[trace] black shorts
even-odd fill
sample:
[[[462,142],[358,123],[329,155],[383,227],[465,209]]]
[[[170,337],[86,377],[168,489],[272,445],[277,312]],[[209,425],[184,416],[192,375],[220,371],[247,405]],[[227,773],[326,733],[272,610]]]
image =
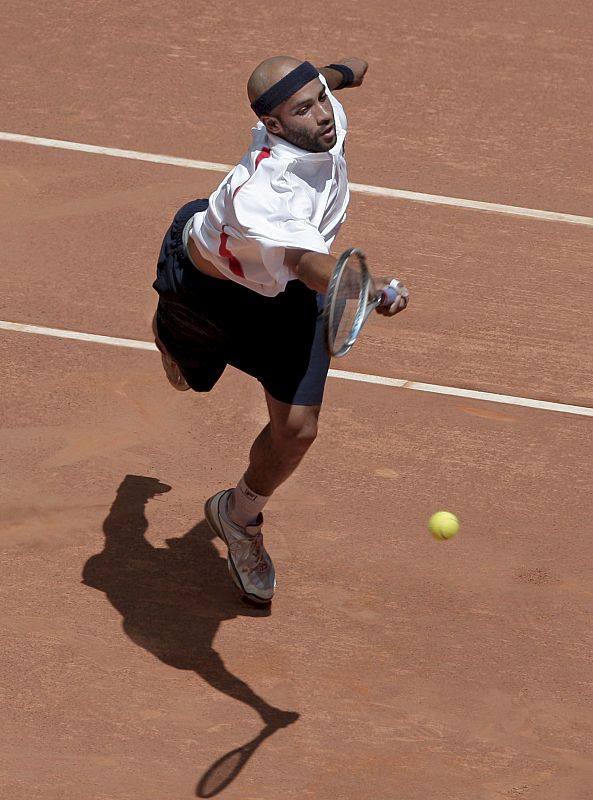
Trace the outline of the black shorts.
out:
[[[191,388],[199,392],[209,392],[222,375],[227,364],[257,378],[272,397],[282,402],[295,405],[321,405],[330,360],[324,344],[322,312],[323,297],[297,280],[289,281],[284,291],[274,297],[266,297],[232,280],[220,280],[201,273],[188,259],[182,240],[183,228],[192,215],[207,208],[208,200],[195,200],[183,206],[177,213],[163,240],[153,287],[158,293],[157,326],[159,338],[176,362]]]

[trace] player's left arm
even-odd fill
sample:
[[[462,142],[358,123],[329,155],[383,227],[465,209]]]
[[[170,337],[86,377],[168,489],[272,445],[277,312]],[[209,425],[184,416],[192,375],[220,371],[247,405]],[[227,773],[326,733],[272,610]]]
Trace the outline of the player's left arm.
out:
[[[332,63],[345,66],[351,70],[353,75],[353,81],[347,85],[350,87],[357,87],[362,85],[365,76],[368,69],[368,63],[362,59],[354,57],[343,57]],[[344,77],[341,71],[334,69],[329,66],[324,66],[318,70],[324,77],[331,91],[335,91],[344,84]]]

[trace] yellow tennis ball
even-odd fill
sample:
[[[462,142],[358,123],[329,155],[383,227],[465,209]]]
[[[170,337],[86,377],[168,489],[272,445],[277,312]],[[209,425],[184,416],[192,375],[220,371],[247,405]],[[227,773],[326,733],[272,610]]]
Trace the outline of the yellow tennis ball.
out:
[[[435,539],[442,540],[447,540],[456,535],[459,529],[459,520],[453,513],[446,511],[440,511],[435,513],[430,517],[428,525],[429,531]]]

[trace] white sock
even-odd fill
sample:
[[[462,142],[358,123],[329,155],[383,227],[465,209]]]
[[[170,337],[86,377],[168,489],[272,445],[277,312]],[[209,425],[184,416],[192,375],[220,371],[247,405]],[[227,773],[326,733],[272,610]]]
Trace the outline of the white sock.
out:
[[[230,497],[229,508],[229,515],[232,521],[241,527],[255,523],[260,513],[269,499],[269,496],[259,495],[252,491],[245,482],[244,477],[242,477]]]

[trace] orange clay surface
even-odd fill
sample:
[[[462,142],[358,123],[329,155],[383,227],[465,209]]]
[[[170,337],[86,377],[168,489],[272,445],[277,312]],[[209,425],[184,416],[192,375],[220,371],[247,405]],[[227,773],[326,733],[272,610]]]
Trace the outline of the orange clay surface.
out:
[[[1,467],[0,796],[13,800],[171,800],[218,796],[238,800],[590,800],[593,783],[591,418],[329,379],[318,440],[297,472],[273,497],[266,511],[265,541],[276,565],[279,589],[270,610],[244,604],[227,575],[224,550],[203,521],[203,501],[241,476],[251,442],[267,419],[259,384],[230,368],[208,396],[170,390],[156,353],[0,330],[0,437]],[[63,2],[56,7],[9,0],[1,59],[4,131],[229,163],[241,157],[253,120],[243,93],[251,67],[270,54],[286,51],[323,65],[349,52],[370,60],[365,87],[341,95],[352,124],[348,152],[352,181],[576,214],[591,214],[593,180],[590,160],[592,27],[588,3],[521,2],[342,2],[283,4],[273,9],[254,3]],[[334,364],[339,369],[593,407],[593,247],[590,228],[354,195],[337,249],[356,243],[380,272],[393,271],[411,287],[411,308],[393,320],[372,318],[350,356]],[[1,230],[0,319],[149,341],[154,264],[163,232],[176,208],[192,197],[209,196],[222,175],[0,141]],[[461,532],[450,542],[434,542],[425,524],[439,508],[459,515]]]

